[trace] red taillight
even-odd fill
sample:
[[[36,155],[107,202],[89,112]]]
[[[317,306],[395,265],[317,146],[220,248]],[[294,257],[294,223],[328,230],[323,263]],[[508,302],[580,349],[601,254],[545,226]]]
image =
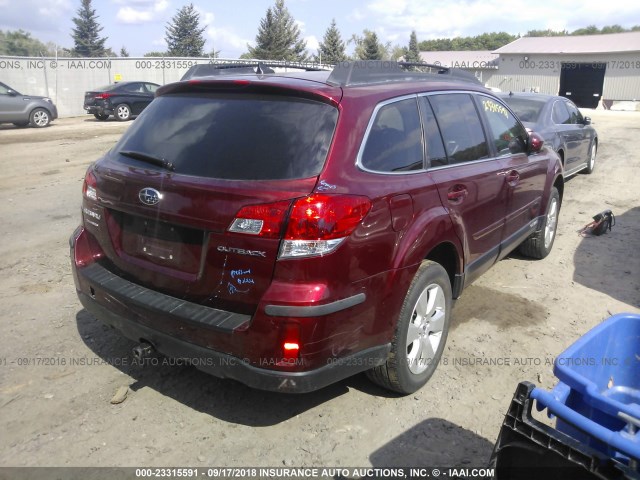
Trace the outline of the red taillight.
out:
[[[335,250],[344,239],[349,236],[370,210],[372,204],[368,198],[361,196],[314,194],[295,201],[290,213],[280,253],[280,258],[301,257],[323,255]],[[283,201],[270,204],[254,205],[241,208],[229,228],[230,232],[247,234],[268,238],[280,238],[288,210],[289,212],[290,201]]]
[[[96,95],[95,96],[96,99],[107,99],[111,97],[112,95],[111,93],[105,92],[104,93],[100,93]]]
[[[84,228],[80,228],[74,239],[73,246],[74,263],[79,267],[84,267],[91,264],[100,259],[104,255],[99,245],[93,236],[87,232]]]
[[[288,323],[283,325],[282,338],[283,338],[282,345],[283,359],[285,360],[298,359],[300,352],[300,329],[298,324]]]
[[[371,202],[367,197],[344,195],[336,195],[314,194],[296,201],[291,212],[284,240],[327,240],[343,238],[351,234],[368,212],[371,207]]]
[[[290,201],[287,200],[270,204],[254,205],[244,207],[240,210],[229,228],[231,232],[248,234],[268,238],[279,238],[281,234],[284,220],[287,212],[290,206]]]
[[[90,168],[87,172],[83,184],[82,191],[84,196],[89,199],[93,200],[97,200],[97,180],[94,174],[92,173]]]

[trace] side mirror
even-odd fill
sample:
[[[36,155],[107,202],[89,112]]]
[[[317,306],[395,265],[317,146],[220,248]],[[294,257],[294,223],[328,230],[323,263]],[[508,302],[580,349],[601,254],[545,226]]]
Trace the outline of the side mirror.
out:
[[[542,137],[538,134],[534,132],[532,132],[529,136],[529,153],[537,153],[541,150],[544,143],[544,141]]]
[[[584,117],[583,122],[584,126],[589,125],[591,124],[591,118],[589,117]]]
[[[7,94],[12,97],[18,96],[16,95],[18,94],[14,91],[10,89],[8,91],[7,89]]]

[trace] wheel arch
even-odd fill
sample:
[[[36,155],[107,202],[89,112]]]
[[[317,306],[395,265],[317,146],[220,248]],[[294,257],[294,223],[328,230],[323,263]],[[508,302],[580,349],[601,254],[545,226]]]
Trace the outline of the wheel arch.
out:
[[[455,245],[449,241],[445,241],[432,248],[424,258],[426,260],[430,260],[439,264],[444,268],[447,273],[450,280],[454,298],[457,298],[461,292],[461,285],[458,287],[459,278],[462,273],[462,265],[461,256]]]
[[[29,110],[28,116],[29,122],[34,111],[40,109],[45,110],[50,117],[52,117],[52,113],[50,109],[45,106],[39,105],[33,105]]]

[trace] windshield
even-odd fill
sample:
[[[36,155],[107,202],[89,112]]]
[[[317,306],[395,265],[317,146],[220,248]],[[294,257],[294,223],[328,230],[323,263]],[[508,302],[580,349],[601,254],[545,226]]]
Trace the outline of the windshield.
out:
[[[511,97],[503,97],[503,99],[516,114],[522,122],[537,123],[539,120],[541,112],[546,102],[545,100]]]
[[[215,94],[207,95],[179,94],[156,98],[130,128],[114,148],[113,153],[134,151],[165,160],[173,165],[175,173],[222,179],[249,180],[306,178],[318,175],[324,165],[339,113],[336,108],[320,102],[290,97],[247,94]],[[120,155],[119,160],[126,163],[134,163],[138,160]]]

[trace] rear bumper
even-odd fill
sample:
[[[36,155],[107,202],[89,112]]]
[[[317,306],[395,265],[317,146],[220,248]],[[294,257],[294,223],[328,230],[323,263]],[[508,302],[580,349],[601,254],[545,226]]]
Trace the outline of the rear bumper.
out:
[[[109,115],[113,114],[113,111],[109,109],[105,108],[101,106],[85,106],[84,109],[86,110],[87,114],[96,114],[101,115],[105,114]]]
[[[324,339],[306,344],[302,337],[302,344],[314,349],[309,356],[302,354],[297,359],[285,359],[278,355],[281,338],[279,334],[282,325],[288,325],[293,318],[276,316],[279,314],[299,314],[298,320],[308,322],[313,327],[331,322],[331,313],[353,317],[352,307],[360,303],[365,294],[321,306],[291,307],[292,311],[282,309],[287,306],[271,306],[277,315],[258,317],[216,309],[170,296],[131,282],[115,274],[95,261],[88,260],[85,230],[80,226],[70,239],[72,270],[78,296],[85,309],[105,324],[110,325],[135,342],[145,341],[153,345],[157,351],[170,357],[181,359],[197,368],[220,378],[232,378],[253,388],[288,393],[303,393],[313,391],[384,363],[390,350],[390,345],[387,341],[363,343],[359,337],[356,343],[349,337],[339,337],[333,329],[326,332],[327,345],[318,347]],[[345,352],[344,344],[348,341],[352,348]],[[320,315],[314,319],[311,314]]]
[[[158,352],[173,358],[182,359],[203,371],[219,378],[231,378],[253,388],[286,393],[305,393],[317,390],[343,379],[374,367],[385,362],[391,345],[383,345],[358,352],[348,357],[328,359],[327,365],[313,370],[300,372],[285,372],[256,367],[247,360],[198,346],[142,325],[134,321],[116,314],[99,304],[88,295],[78,291],[79,299],[87,311],[106,324],[118,330],[126,337],[134,341],[144,340],[152,344]]]

